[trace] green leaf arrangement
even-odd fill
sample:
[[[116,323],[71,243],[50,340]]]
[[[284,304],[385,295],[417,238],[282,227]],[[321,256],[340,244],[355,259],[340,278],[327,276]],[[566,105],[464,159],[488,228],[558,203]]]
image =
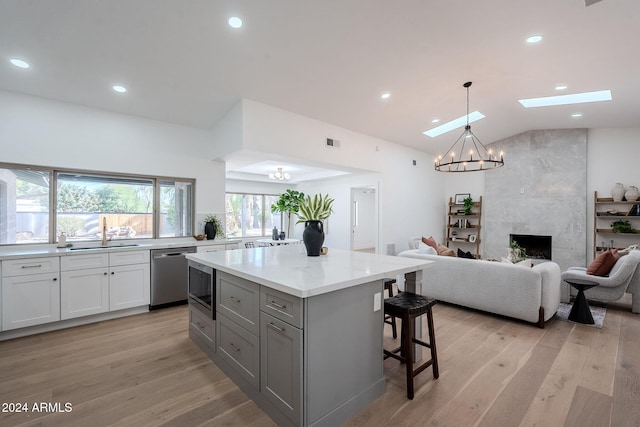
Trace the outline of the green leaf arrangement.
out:
[[[299,212],[297,213],[298,219],[298,223],[314,220],[325,220],[333,213],[332,206],[334,199],[330,198],[327,193],[326,195],[317,194],[312,197],[308,195],[299,203]]]
[[[627,220],[618,220],[616,221],[615,221],[611,224],[612,228],[615,233],[635,233],[636,231],[637,230],[633,229],[629,221]]]

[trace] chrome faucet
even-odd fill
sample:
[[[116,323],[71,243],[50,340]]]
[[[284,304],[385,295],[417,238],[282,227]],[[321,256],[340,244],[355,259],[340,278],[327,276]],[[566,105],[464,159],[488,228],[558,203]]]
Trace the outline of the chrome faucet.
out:
[[[101,245],[103,246],[107,246],[108,245],[107,236],[107,229],[106,218],[103,218],[102,237],[102,241]]]

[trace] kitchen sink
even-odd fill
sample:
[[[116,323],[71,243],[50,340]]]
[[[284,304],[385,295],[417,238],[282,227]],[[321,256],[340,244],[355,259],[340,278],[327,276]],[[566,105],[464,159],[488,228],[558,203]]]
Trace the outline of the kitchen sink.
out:
[[[99,246],[95,247],[73,247],[68,250],[73,251],[80,251],[95,250],[114,249],[121,248],[136,247],[140,245],[138,244],[120,244],[118,245]]]

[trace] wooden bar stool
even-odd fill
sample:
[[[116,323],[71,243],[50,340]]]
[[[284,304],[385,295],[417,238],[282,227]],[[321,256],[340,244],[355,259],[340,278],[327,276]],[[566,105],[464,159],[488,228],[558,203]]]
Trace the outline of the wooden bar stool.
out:
[[[413,378],[428,367],[432,365],[433,376],[436,380],[439,376],[434,327],[432,312],[432,306],[436,304],[438,300],[408,292],[402,292],[384,301],[384,313],[401,319],[401,346],[393,350],[384,350],[384,358],[392,357],[406,364],[407,397],[412,400],[414,396]],[[429,344],[414,337],[414,320],[423,314],[427,314]],[[431,359],[414,369],[413,343],[430,348]]]
[[[385,314],[384,319],[384,323],[390,324],[392,328],[392,335],[394,339],[397,338],[396,318],[388,314]],[[393,297],[393,285],[397,281],[394,279],[384,280],[384,288],[388,293],[388,297]]]

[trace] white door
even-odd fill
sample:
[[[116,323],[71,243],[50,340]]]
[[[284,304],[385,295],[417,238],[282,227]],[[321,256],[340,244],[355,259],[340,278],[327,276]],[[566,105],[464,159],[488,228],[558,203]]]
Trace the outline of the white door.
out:
[[[352,231],[351,250],[361,250],[376,251],[377,230],[378,226],[375,188],[369,187],[363,188],[351,188],[351,227]]]

